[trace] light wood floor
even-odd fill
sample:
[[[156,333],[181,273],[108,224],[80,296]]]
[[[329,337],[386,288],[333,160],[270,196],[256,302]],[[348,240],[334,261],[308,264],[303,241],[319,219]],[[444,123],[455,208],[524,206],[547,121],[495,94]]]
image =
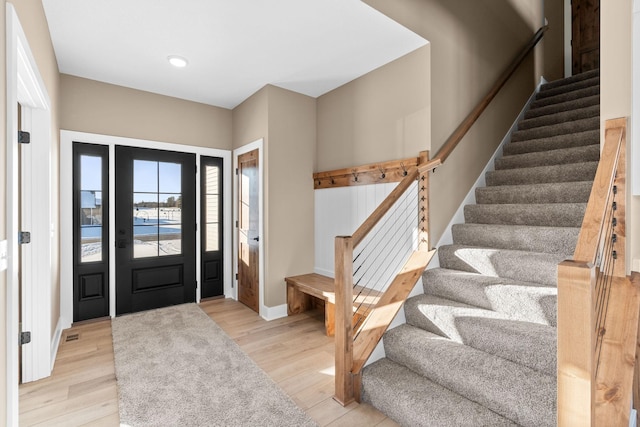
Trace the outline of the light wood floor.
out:
[[[312,418],[321,426],[397,426],[394,422],[368,405],[354,403],[344,408],[333,400],[333,339],[325,336],[322,312],[305,313],[268,322],[240,303],[226,299],[203,302],[200,307],[229,334],[252,359]],[[119,426],[118,405],[110,320],[73,327],[64,331],[52,377],[20,386],[20,426]]]

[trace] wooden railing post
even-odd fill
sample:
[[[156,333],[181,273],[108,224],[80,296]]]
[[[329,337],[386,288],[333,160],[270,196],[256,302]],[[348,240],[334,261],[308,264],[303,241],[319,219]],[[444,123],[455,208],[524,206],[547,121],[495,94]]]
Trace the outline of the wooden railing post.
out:
[[[595,336],[594,324],[596,269],[591,264],[575,261],[564,261],[558,267],[558,291],[557,348],[558,416],[557,423],[558,427],[571,426],[593,426],[595,421],[595,371],[594,358]]]
[[[352,374],[353,356],[353,330],[352,326],[353,308],[353,239],[349,236],[336,236],[335,241],[335,394],[334,399],[344,406],[354,401],[354,379]]]
[[[431,250],[430,243],[429,213],[429,170],[419,172],[419,189],[418,193],[419,201],[419,231],[420,233],[418,250],[425,251]],[[419,165],[426,164],[429,160],[429,151],[421,151],[419,158]]]

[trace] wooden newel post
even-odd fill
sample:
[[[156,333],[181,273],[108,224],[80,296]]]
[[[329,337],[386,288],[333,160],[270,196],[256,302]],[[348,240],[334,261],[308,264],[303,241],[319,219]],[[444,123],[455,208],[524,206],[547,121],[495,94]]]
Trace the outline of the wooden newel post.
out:
[[[564,261],[558,265],[558,294],[557,345],[558,368],[557,377],[558,418],[557,423],[558,427],[571,426],[593,426],[595,422],[595,362],[594,358],[595,342],[595,298],[596,268],[590,264],[576,261]]]
[[[342,405],[345,406],[354,401],[354,381],[352,373],[353,359],[353,331],[352,327],[353,307],[353,242],[351,236],[336,236],[335,241],[335,394],[334,399]]]

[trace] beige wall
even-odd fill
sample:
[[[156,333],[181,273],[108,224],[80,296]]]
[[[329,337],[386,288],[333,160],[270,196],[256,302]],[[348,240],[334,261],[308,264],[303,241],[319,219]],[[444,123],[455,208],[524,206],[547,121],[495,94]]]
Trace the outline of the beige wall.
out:
[[[222,149],[231,149],[232,115],[231,110],[95,81],[63,74],[61,78],[61,129],[173,143]]]
[[[59,141],[58,137],[59,121],[59,76],[57,63],[51,41],[41,1],[37,0],[24,0],[17,2],[12,2],[18,15],[51,101],[52,125],[52,174],[53,178],[52,187],[56,189],[59,187],[59,172],[58,163]],[[6,162],[6,82],[5,65],[0,68],[1,81],[0,90],[0,139],[2,143],[0,149],[0,162],[4,171]],[[55,328],[60,314],[58,270],[59,258],[59,233],[53,236],[53,249],[54,281],[52,291],[52,328]],[[0,305],[3,313],[0,317],[0,338],[4,346],[6,339],[6,273],[0,273]],[[4,172],[0,176],[0,240],[6,238],[6,178]],[[3,419],[6,412],[6,355],[4,349],[0,354],[0,413]],[[2,26],[0,33],[0,56],[6,60],[6,54],[5,43],[6,1],[2,1],[0,15]],[[57,189],[52,198],[54,215],[53,219],[55,223],[59,225],[59,200]]]
[[[244,101],[232,110],[233,133],[232,148],[236,149],[259,139],[264,138],[266,143],[268,136],[268,86],[266,86]]]
[[[427,45],[391,63],[381,67],[318,98],[317,103],[317,136],[318,140],[317,157],[317,171],[337,169],[363,164],[417,156],[420,151],[429,149],[431,140],[430,129],[431,112],[430,107],[430,81],[429,46]]]
[[[265,304],[270,307],[286,304],[286,289],[284,280],[287,276],[310,273],[314,267],[314,193],[312,177],[316,152],[316,99],[273,86],[268,86],[269,108],[268,120],[269,130],[266,161],[267,165],[266,216],[267,231],[265,238],[267,249],[265,283]]]
[[[446,2],[439,0],[400,0],[392,2],[381,0],[364,1],[430,41],[430,60],[431,96],[430,100],[431,122],[431,155],[433,156],[458,125],[488,90],[495,80],[542,24],[542,3],[538,0],[512,0],[506,1],[482,0],[471,2]],[[430,194],[432,211],[431,224],[432,241],[436,242],[459,205],[532,92],[544,68],[543,50],[538,48],[535,56],[527,59],[463,140],[457,150],[432,177]]]
[[[601,117],[603,130],[605,120],[620,117],[631,117],[632,97],[632,0],[609,0],[601,2]],[[637,264],[640,263],[640,196],[629,196],[627,202],[627,244],[629,267],[633,267],[633,260],[637,263],[635,269],[639,268]],[[627,152],[629,157],[631,140],[628,134],[627,143]],[[628,184],[632,174],[640,172],[628,169]],[[635,130],[630,129],[630,133]]]
[[[314,194],[312,177],[316,150],[316,100],[269,84],[257,92],[233,110],[233,149],[264,138],[264,163],[263,168],[265,192],[264,197],[264,221],[265,263],[264,304],[270,308],[286,303],[285,277],[313,271],[314,259],[313,233],[314,227]]]

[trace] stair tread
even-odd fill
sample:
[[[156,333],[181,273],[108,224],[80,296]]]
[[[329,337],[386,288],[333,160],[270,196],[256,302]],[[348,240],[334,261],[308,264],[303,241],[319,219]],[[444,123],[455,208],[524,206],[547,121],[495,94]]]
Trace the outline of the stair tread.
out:
[[[465,222],[469,224],[492,224],[515,225],[550,226],[571,227],[580,227],[583,219],[586,208],[586,203],[539,203],[537,204],[471,204],[464,207]]]
[[[443,268],[427,269],[423,274],[423,293],[501,313],[508,319],[525,321],[547,325],[555,326],[557,321],[557,287],[538,283],[491,276]]]
[[[513,142],[544,138],[566,134],[573,134],[573,133],[599,129],[600,121],[599,115],[594,117],[584,118],[576,120],[566,121],[558,123],[526,129],[519,129],[512,134],[511,139]]]
[[[588,202],[592,186],[592,181],[576,181],[529,184],[511,185],[500,185],[478,188],[476,190],[476,201],[480,204],[500,204],[531,203],[584,203]]]
[[[408,324],[493,355],[512,361],[548,375],[555,375],[556,365],[556,345],[557,335],[555,327],[536,323],[509,319],[505,314],[428,294],[420,294],[405,301],[405,313]]]
[[[577,98],[531,108],[525,112],[524,119],[530,119],[538,117],[548,116],[559,113],[570,111],[576,108],[582,108],[596,105],[600,106],[600,97],[599,93],[594,94]]]
[[[531,109],[539,108],[540,107],[562,103],[571,100],[588,97],[600,94],[600,85],[580,89],[569,92],[566,92],[552,96],[537,99],[531,103]]]
[[[486,182],[487,186],[505,185],[515,185],[553,183],[583,181],[593,181],[598,163],[597,161],[584,162],[545,166],[538,166],[516,169],[507,169],[490,171],[486,173]]]
[[[455,224],[452,228],[453,240],[454,244],[472,246],[488,247],[498,249],[504,249],[562,254],[570,256],[574,251],[580,229],[576,227],[560,227],[517,225],[489,224]]]
[[[556,86],[549,86],[551,85],[542,86],[538,94],[538,97],[541,98],[552,96],[563,93],[571,92],[580,89],[596,86],[600,85],[600,79],[599,75],[579,80],[568,82],[565,81],[565,84],[560,85]]]
[[[599,117],[600,113],[600,106],[599,104],[583,106],[582,108],[576,108],[565,111],[561,111],[554,114],[538,116],[537,117],[527,118],[518,123],[518,128],[519,130],[536,128],[549,125],[562,123],[568,121],[572,121],[594,117]]]
[[[600,156],[600,149],[599,145],[592,145],[580,146],[576,147],[562,148],[551,150],[518,154],[504,155],[495,161],[495,170],[513,169],[527,167],[546,166],[575,163],[598,161]]]
[[[553,88],[573,83],[574,82],[592,78],[600,75],[600,69],[594,69],[567,77],[548,82],[542,85],[540,90],[543,91]]]
[[[384,358],[379,360],[364,368],[362,378],[362,400],[379,409],[389,417],[402,425],[419,427],[476,425],[483,426],[517,426],[514,422],[503,417],[475,402],[469,400],[388,359]]]
[[[559,149],[592,145],[600,146],[600,133],[598,129],[549,137],[524,141],[513,141],[506,144],[503,150],[505,155],[511,155]]]
[[[557,265],[568,258],[562,254],[528,252],[526,251],[459,245],[444,245],[439,248],[438,253],[441,267],[456,270],[483,274],[488,276],[508,278],[516,280],[529,281],[551,286],[555,286],[557,282]],[[523,256],[527,256],[527,263],[522,262]]]
[[[493,411],[524,426],[532,426],[555,425],[556,383],[555,377],[457,342],[439,336],[424,330],[405,324],[389,331],[385,338],[385,346],[388,358],[407,367],[426,378],[468,399],[479,403]]]

